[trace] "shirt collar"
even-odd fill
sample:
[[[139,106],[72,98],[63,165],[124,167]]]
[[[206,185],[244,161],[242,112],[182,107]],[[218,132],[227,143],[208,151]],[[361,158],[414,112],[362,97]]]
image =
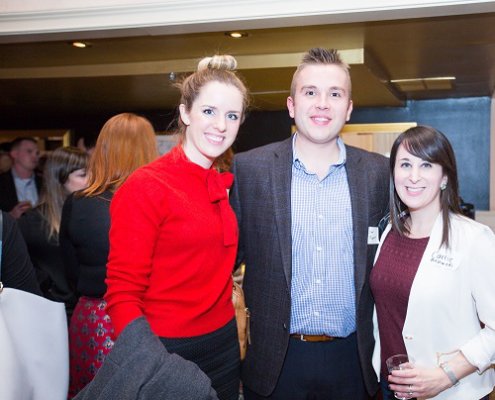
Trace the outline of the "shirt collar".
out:
[[[338,135],[337,140],[337,144],[339,148],[339,160],[332,166],[338,167],[342,165],[345,165],[346,161],[346,148],[344,143],[342,139]],[[293,136],[292,140],[293,160],[293,165],[297,168],[304,169],[304,165],[297,155],[295,143],[296,143],[298,133],[296,132]]]
[[[33,172],[30,178],[23,178],[19,177],[14,168],[11,168],[11,172],[14,179],[14,180],[27,182],[28,181],[34,181],[35,177],[35,173]]]

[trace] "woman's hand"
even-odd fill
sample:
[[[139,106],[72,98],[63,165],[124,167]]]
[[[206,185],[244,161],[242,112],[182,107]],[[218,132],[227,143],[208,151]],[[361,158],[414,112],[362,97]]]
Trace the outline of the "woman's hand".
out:
[[[445,373],[440,367],[434,368],[422,368],[411,365],[411,368],[400,370],[395,370],[388,376],[389,388],[401,397],[414,398],[418,397],[423,398],[431,398],[437,395],[441,392],[451,387],[452,385],[451,381]]]
[[[432,368],[422,368],[409,363],[408,368],[401,370],[394,370],[388,377],[390,389],[404,397],[413,398],[417,397],[424,398],[430,398],[453,386],[453,383],[441,367]],[[448,361],[449,368],[458,380],[476,371],[476,368],[470,364],[460,350],[457,355]]]

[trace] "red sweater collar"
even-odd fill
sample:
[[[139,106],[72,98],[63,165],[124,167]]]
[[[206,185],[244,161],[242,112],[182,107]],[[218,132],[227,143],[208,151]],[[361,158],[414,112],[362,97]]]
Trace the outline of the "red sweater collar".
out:
[[[220,173],[213,167],[206,169],[188,159],[180,145],[178,145],[171,150],[171,157],[179,161],[193,173],[204,176],[210,202],[219,205],[224,232],[224,245],[227,246],[237,245],[238,237],[237,221],[229,203],[228,192],[233,183],[234,175],[229,172]]]

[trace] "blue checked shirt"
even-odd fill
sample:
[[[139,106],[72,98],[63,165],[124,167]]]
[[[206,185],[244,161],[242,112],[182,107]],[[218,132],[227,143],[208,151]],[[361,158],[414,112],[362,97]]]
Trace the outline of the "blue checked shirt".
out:
[[[356,330],[352,215],[350,195],[345,166],[346,152],[343,142],[339,137],[340,160],[335,164],[329,166],[328,174],[321,180],[313,173],[307,171],[299,159],[293,145],[292,184],[291,192],[292,242],[291,324],[289,333],[316,334],[325,334],[331,336],[346,337]],[[296,133],[293,144],[298,139]]]

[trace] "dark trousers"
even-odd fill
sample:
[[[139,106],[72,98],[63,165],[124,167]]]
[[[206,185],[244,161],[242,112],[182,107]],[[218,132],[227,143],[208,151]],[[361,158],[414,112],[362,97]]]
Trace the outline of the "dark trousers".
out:
[[[244,386],[244,396],[246,400],[260,400],[264,399],[281,400],[359,400],[368,399],[364,385],[358,355],[356,335],[355,333],[346,338],[327,342],[304,342],[290,337],[288,349],[281,373],[274,391],[271,396],[267,397],[260,396]]]
[[[219,400],[237,400],[239,395],[240,377],[240,354],[236,323],[234,318],[223,327],[211,333],[190,338],[166,338],[160,337],[161,341],[170,353],[175,353],[188,360],[196,363],[203,372],[211,379],[213,388],[216,390]]]

